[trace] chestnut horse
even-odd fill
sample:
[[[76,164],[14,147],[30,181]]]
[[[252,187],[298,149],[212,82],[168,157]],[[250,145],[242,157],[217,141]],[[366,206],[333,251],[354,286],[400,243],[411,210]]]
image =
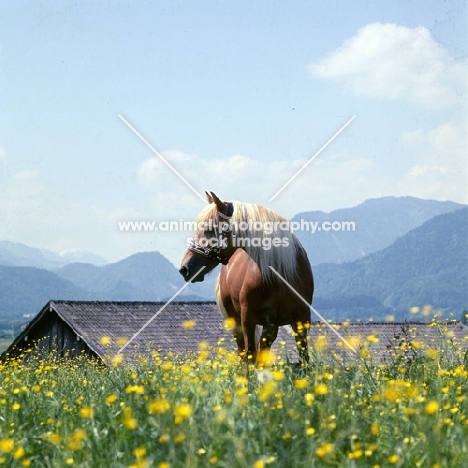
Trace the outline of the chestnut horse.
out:
[[[307,303],[311,305],[314,287],[312,271],[306,252],[295,235],[290,230],[288,220],[274,211],[259,205],[233,201],[224,203],[212,192],[206,193],[209,204],[202,210],[197,219],[198,230],[183,257],[179,271],[186,281],[201,282],[206,274],[222,263],[215,291],[216,301],[223,317],[235,319],[234,336],[238,347],[239,355],[258,364],[258,351],[269,350],[276,337],[280,326],[291,325],[295,334],[301,362],[306,364],[309,360],[308,343],[308,329],[310,325],[310,308],[291,291],[270,267],[274,268]],[[264,327],[257,347],[255,341],[256,325]],[[202,268],[201,272],[192,278]]]

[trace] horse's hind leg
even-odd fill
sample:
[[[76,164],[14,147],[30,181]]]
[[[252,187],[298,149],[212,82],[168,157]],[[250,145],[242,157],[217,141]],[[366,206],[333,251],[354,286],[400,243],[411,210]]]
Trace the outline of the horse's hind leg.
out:
[[[246,378],[249,378],[249,365],[255,362],[256,358],[255,339],[255,325],[244,321],[243,323],[238,322],[234,328],[234,335],[237,345],[239,358],[241,359],[241,363],[244,367],[244,373]]]
[[[269,361],[270,356],[269,355],[270,348],[277,337],[279,327],[271,324],[267,324],[263,326],[262,334],[258,346],[257,365],[261,366]]]
[[[237,322],[235,326],[233,331],[234,333],[234,337],[237,344],[238,350],[238,354],[240,358],[244,358],[246,354],[244,335],[242,328],[241,322]]]
[[[245,320],[241,322],[236,320],[236,324],[233,330],[238,349],[238,354],[240,358],[246,362],[255,362],[256,357],[255,336],[255,324]]]
[[[291,325],[294,332],[296,344],[297,345],[300,362],[303,366],[308,366],[310,362],[309,346],[308,335],[309,326],[309,322],[304,323],[300,322]]]

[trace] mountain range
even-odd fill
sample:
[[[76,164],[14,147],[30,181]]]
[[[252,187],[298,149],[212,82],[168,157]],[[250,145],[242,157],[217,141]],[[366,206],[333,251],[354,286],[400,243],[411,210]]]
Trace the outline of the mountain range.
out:
[[[4,240],[0,242],[0,265],[9,266],[24,266],[33,267],[50,270],[53,270],[68,264],[77,262],[88,263],[101,266],[108,263],[106,259],[91,252],[85,250],[73,249],[68,249],[58,253],[45,249],[41,249],[28,246],[24,244]]]
[[[90,297],[96,300],[105,300],[128,301],[132,300],[141,301],[147,300],[154,301],[160,301],[170,297],[184,284],[183,279],[171,262],[158,252],[145,252],[135,254],[118,262],[101,267],[89,264],[77,263],[71,264],[55,271],[59,277],[70,282],[89,293]]]
[[[343,264],[322,264],[314,267],[314,274],[317,279],[317,298],[315,305],[324,310],[335,319],[356,318],[381,318],[384,313],[395,315],[397,319],[402,319],[411,307],[423,308],[428,305],[441,314],[447,317],[454,312],[454,318],[459,319],[463,310],[468,310],[468,207],[453,212],[440,215],[430,220],[398,239],[388,247],[358,260]]]
[[[319,224],[314,234],[310,231],[298,231],[296,234],[309,255],[309,260],[313,266],[323,263],[340,263],[352,261],[389,246],[398,238],[437,215],[447,213],[465,207],[463,205],[449,201],[422,200],[414,197],[386,197],[377,199],[370,199],[355,207],[336,210],[329,213],[314,211],[299,213],[292,218],[290,222],[303,220]],[[336,231],[331,229],[327,231],[320,229],[324,222],[335,223],[351,222],[355,224],[353,230],[341,229]]]
[[[312,212],[298,214],[292,220],[305,219],[315,221],[355,221],[356,230],[352,232],[297,232],[313,264],[316,287],[314,306],[324,317],[336,320],[348,318],[381,320],[387,315],[404,316],[410,307],[430,304],[446,313],[452,311],[457,314],[468,307],[467,255],[468,208],[452,202],[387,197],[369,201],[355,207],[330,213]],[[97,263],[68,263],[65,259],[71,257],[1,240],[0,245],[0,329],[8,329],[38,312],[49,299],[90,300],[168,300],[184,283],[175,266],[159,252],[141,252],[115,263],[108,264],[100,257],[85,253],[83,258]],[[191,285],[176,299],[183,300],[212,300],[216,271],[200,283]]]

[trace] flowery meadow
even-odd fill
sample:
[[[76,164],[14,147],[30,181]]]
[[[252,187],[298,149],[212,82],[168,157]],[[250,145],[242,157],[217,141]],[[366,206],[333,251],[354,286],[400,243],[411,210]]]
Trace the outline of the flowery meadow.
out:
[[[23,358],[0,363],[0,464],[9,467],[116,467],[135,468],[220,467],[224,468],[305,467],[415,467],[448,468],[468,466],[468,362],[465,343],[450,342],[437,350],[403,339],[394,344],[391,360],[381,363],[366,351],[366,345],[379,339],[373,335],[361,339],[359,357],[344,361],[336,358],[322,346],[312,350],[312,365],[308,368],[293,365],[280,355],[262,355],[260,368],[251,367],[248,376],[231,347],[221,343],[215,349],[202,342],[196,351],[177,355],[152,352],[127,363],[120,354],[103,363],[83,358],[59,361],[31,353]],[[102,344],[112,344],[110,337],[102,337]],[[195,323],[184,323],[188,334]]]

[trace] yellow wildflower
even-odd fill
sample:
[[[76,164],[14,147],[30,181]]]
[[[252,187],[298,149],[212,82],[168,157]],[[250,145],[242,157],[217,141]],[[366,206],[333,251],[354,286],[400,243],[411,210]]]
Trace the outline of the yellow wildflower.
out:
[[[278,370],[276,371],[272,371],[272,375],[274,380],[276,381],[280,381],[285,379],[285,375],[284,370]]]
[[[428,316],[430,313],[432,309],[432,306],[430,305],[425,305],[422,311],[422,315],[424,316]]]
[[[437,413],[439,406],[437,402],[436,401],[432,401],[426,404],[425,410],[426,414],[431,415],[435,415],[433,414]]]
[[[124,426],[128,429],[133,430],[138,426],[138,421],[134,418],[125,418],[123,422]]]
[[[138,425],[138,421],[134,418],[132,416],[132,408],[130,407],[126,407],[123,412],[123,423],[126,428],[131,430],[135,429]]]
[[[182,422],[185,419],[191,416],[192,412],[193,412],[192,408],[189,403],[181,403],[174,408],[175,419],[175,423],[178,424]]]
[[[102,336],[100,340],[101,344],[105,346],[110,344],[111,342],[111,338],[108,336]]]
[[[322,458],[329,454],[331,454],[334,450],[334,444],[332,443],[323,443],[320,447],[316,449],[316,452],[315,452],[318,457]]]
[[[79,416],[84,419],[89,419],[93,418],[94,414],[94,409],[90,407],[84,407],[79,410]]]
[[[390,386],[385,388],[382,395],[385,401],[393,403],[397,402],[399,398],[399,394],[397,390],[393,387]]]
[[[126,388],[126,393],[129,394],[133,393],[137,394],[141,394],[144,393],[145,388],[141,385],[131,385]]]
[[[187,320],[182,323],[182,327],[187,330],[195,327],[196,323],[194,320]]]
[[[116,401],[118,399],[117,395],[113,394],[110,394],[105,400],[106,405],[109,405]]]
[[[86,437],[86,431],[83,429],[76,429],[73,433],[72,437],[79,440],[84,440]]]
[[[165,433],[166,434],[162,434],[159,438],[159,442],[161,443],[165,443],[169,441],[170,439],[170,438],[169,434]]]
[[[118,365],[122,363],[124,358],[122,354],[118,354],[114,356],[111,361],[112,365],[114,368],[118,367]]]
[[[83,441],[86,437],[86,433],[85,430],[81,429],[77,429],[72,433],[72,438],[68,441],[67,448],[72,451],[77,451],[82,449],[83,447]]]
[[[55,445],[60,443],[62,439],[62,438],[59,434],[51,432],[48,432],[46,436],[50,443],[54,444]]]
[[[142,447],[138,447],[133,450],[133,454],[138,458],[141,458],[145,456],[146,454],[146,448]]]
[[[20,446],[14,451],[13,455],[14,459],[19,459],[23,457],[25,453],[25,451],[24,447]]]
[[[174,441],[176,443],[182,443],[185,439],[186,438],[185,434],[181,433],[179,433],[179,434],[175,436]]]
[[[257,363],[259,367],[266,366],[268,366],[274,363],[275,358],[274,354],[271,350],[263,349],[258,353],[257,358]]]
[[[259,388],[258,393],[260,400],[263,401],[267,400],[273,393],[276,387],[276,385],[274,381],[267,381],[263,386]]]
[[[228,331],[232,331],[234,328],[236,324],[236,322],[234,318],[227,318],[226,320],[225,318],[223,325],[225,330]]]
[[[316,350],[319,351],[327,350],[328,346],[329,337],[325,335],[319,335],[313,345]]]
[[[166,412],[171,408],[170,403],[166,400],[165,400],[160,399],[152,401],[149,405],[149,412],[150,414],[154,413],[161,414]]]
[[[308,383],[308,380],[306,379],[296,379],[295,381],[294,379],[294,384],[295,388],[299,389],[303,389],[307,387]]]
[[[315,386],[315,393],[318,395],[326,395],[328,392],[328,387],[325,383],[321,383]]]
[[[119,348],[123,347],[128,341],[129,340],[125,337],[119,337],[121,338],[117,338],[116,343]]]

